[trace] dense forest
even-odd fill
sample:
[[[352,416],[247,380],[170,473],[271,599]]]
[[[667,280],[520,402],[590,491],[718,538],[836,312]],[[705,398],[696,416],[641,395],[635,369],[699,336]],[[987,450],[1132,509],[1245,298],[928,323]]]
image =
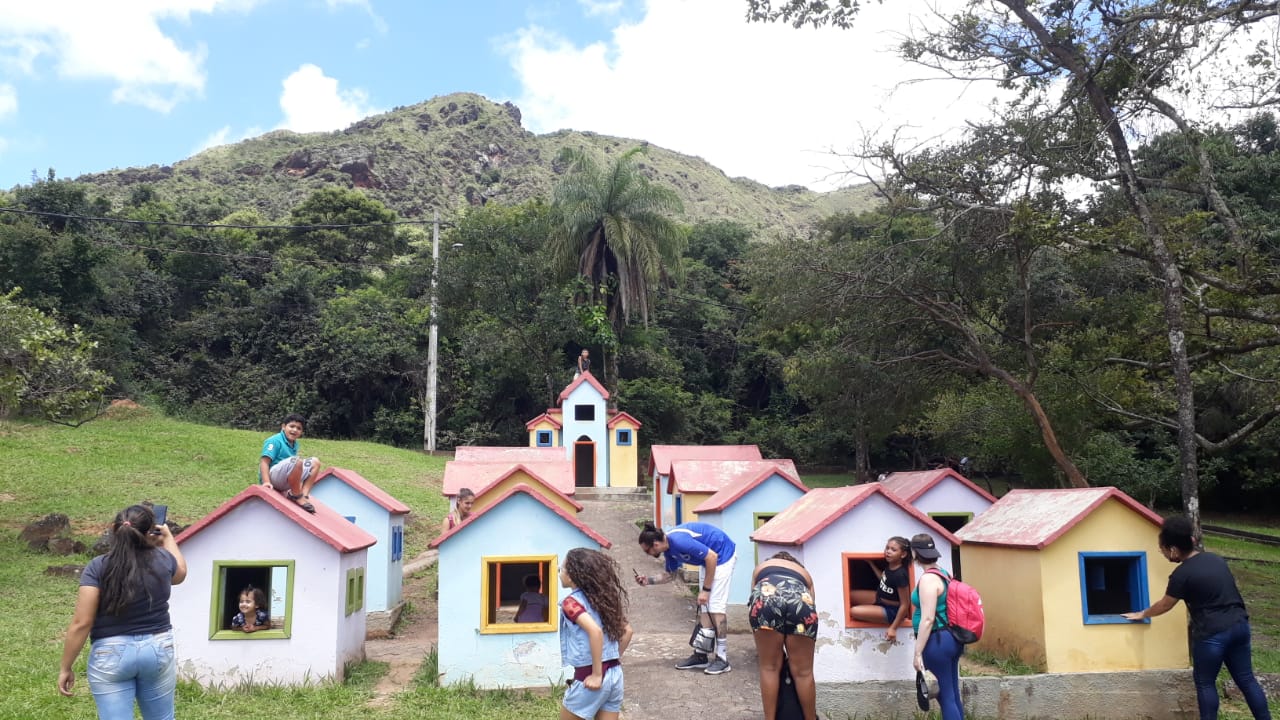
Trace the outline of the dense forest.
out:
[[[49,174],[0,195],[0,413],[73,424],[92,419],[110,398],[126,397],[199,422],[267,430],[290,410],[308,415],[311,434],[421,447],[428,390],[428,338],[433,319],[440,329],[438,445],[524,443],[524,423],[555,402],[580,349],[588,348],[616,403],[644,423],[642,443],[757,443],[767,455],[851,469],[859,476],[966,461],[970,474],[1036,487],[1112,485],[1161,507],[1274,510],[1280,410],[1280,125],[1267,111],[1209,129],[1194,127],[1160,96],[1164,75],[1134,73],[1169,36],[1137,34],[1120,19],[1078,15],[1065,3],[1041,17],[984,17],[984,35],[931,35],[908,42],[903,51],[919,62],[986,64],[1021,94],[959,140],[923,149],[868,144],[856,160],[871,162],[878,206],[793,225],[774,218],[685,214],[692,181],[677,189],[646,160],[645,149],[566,148],[544,166],[551,190],[516,199],[467,192],[434,223],[419,203],[403,216],[350,173],[310,174],[309,192],[285,209],[219,193],[218,185],[165,185],[140,177],[70,181]],[[821,3],[771,3],[751,1],[755,20],[840,25],[854,21]],[[1071,23],[1099,30],[1091,45],[1060,42]],[[1180,28],[1204,27],[1205,18],[1185,17]],[[1136,140],[1138,124],[1163,129]]]

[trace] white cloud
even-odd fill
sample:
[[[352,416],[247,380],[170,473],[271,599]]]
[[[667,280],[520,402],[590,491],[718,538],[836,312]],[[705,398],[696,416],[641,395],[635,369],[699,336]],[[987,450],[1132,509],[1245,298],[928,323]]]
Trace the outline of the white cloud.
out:
[[[583,7],[584,11],[587,16],[606,16],[618,13],[623,8],[623,0],[579,0],[579,4]]]
[[[192,151],[190,155],[194,155],[214,147],[238,142],[253,137],[261,135],[263,131],[258,127],[253,127],[233,135],[231,126],[227,125],[212,133],[201,141]]]
[[[367,94],[361,89],[340,90],[338,81],[325,75],[321,68],[312,64],[305,64],[284,79],[280,105],[284,113],[284,119],[279,127],[297,132],[314,132],[341,129],[377,111],[369,105]]]
[[[0,66],[27,74],[38,73],[38,59],[47,56],[60,77],[75,79],[106,80],[115,84],[111,97],[116,102],[137,104],[161,112],[167,112],[180,102],[203,92],[205,81],[203,46],[184,48],[161,30],[157,22],[162,19],[189,21],[193,14],[249,9],[256,0],[148,0],[144,2],[102,2],[98,0],[44,0],[40,2],[0,2]]]
[[[928,12],[923,0],[864,5],[854,29],[796,29],[784,24],[746,23],[742,0],[648,0],[642,20],[617,25],[609,42],[578,46],[537,26],[524,27],[505,48],[523,88],[517,102],[531,127],[540,133],[570,127],[647,140],[674,150],[700,155],[733,176],[742,175],[773,185],[796,183],[824,189],[854,180],[841,175],[846,163],[831,151],[843,152],[860,142],[865,132],[887,133],[905,125],[904,135],[924,138],[959,129],[964,120],[984,116],[992,87],[970,85],[966,94],[957,83],[902,84],[926,76],[924,69],[902,62],[893,49],[913,16]]]
[[[16,114],[18,107],[18,101],[16,89],[12,85],[4,83],[0,83],[0,121],[8,116]]]

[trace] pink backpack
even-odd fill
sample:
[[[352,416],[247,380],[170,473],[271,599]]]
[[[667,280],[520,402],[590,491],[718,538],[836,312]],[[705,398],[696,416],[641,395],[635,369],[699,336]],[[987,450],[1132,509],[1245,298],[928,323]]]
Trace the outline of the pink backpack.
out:
[[[939,623],[949,629],[956,640],[964,645],[976,642],[981,638],[985,625],[985,617],[982,600],[976,589],[964,582],[952,579],[939,569],[933,568],[926,572],[937,574],[943,581],[946,600],[946,618],[939,618]]]

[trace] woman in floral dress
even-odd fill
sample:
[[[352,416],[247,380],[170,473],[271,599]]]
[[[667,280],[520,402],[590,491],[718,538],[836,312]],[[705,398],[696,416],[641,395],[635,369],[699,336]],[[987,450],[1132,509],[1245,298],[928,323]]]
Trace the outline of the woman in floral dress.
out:
[[[818,618],[814,602],[813,579],[803,565],[787,552],[779,552],[758,565],[753,572],[753,588],[748,602],[750,623],[758,655],[761,693],[765,720],[776,720],[777,702],[784,651],[801,705],[805,720],[816,720],[816,688],[813,675],[813,667]]]

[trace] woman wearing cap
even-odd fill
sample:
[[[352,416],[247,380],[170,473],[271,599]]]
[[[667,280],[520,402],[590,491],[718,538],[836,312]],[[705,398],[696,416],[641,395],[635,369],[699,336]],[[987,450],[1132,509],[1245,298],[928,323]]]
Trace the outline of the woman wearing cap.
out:
[[[916,636],[914,659],[914,666],[917,671],[927,669],[938,679],[938,698],[942,720],[964,720],[964,711],[960,693],[958,663],[964,648],[946,629],[946,594],[948,573],[936,564],[940,555],[930,534],[921,533],[912,537],[910,547],[921,570],[911,600],[914,610],[912,621]]]

